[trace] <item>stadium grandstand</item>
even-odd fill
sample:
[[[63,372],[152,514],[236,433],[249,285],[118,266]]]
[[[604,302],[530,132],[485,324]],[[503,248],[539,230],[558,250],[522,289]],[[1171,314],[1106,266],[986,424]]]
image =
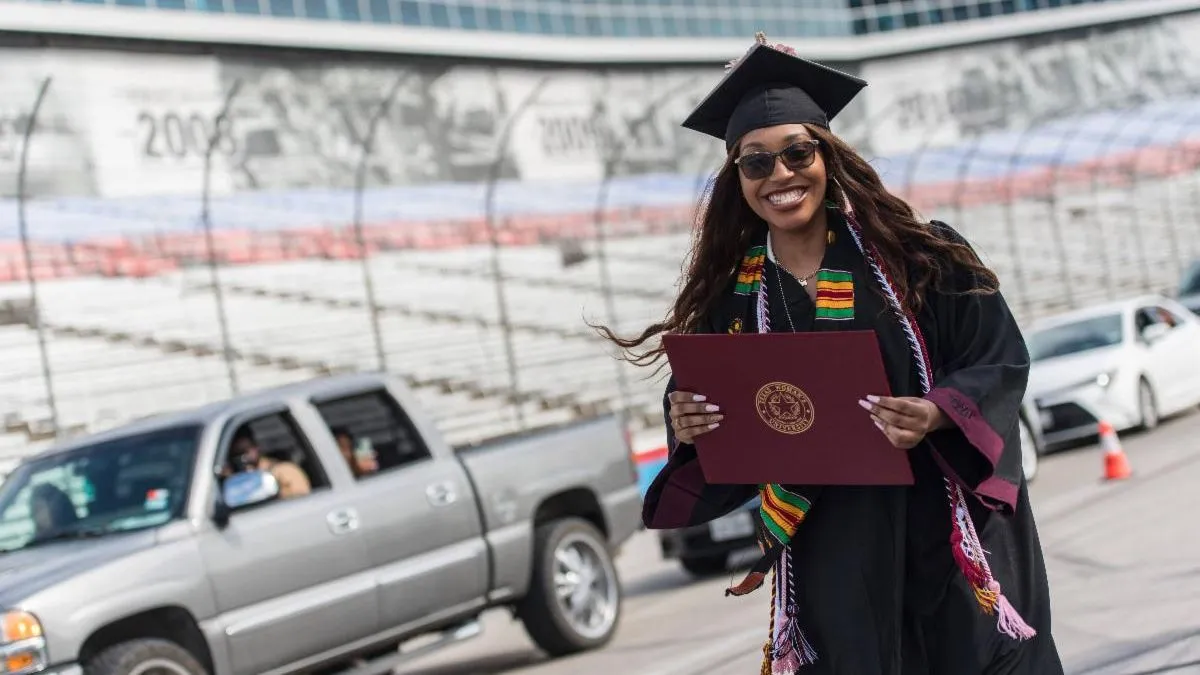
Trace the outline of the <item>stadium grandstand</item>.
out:
[[[866,78],[871,84],[834,127],[868,155],[889,184],[928,214],[959,226],[996,270],[1021,320],[1133,291],[1171,292],[1200,243],[1200,1],[1166,0],[1075,2],[1044,0],[819,0],[787,2],[494,0],[95,0],[72,2],[0,0],[0,460],[8,465],[59,437],[327,373],[385,368],[413,386],[451,442],[463,445],[616,410],[627,411],[634,435],[661,443],[661,377],[619,363],[586,322],[601,322],[630,334],[667,311],[688,245],[694,206],[723,149],[678,128],[678,122],[760,29],[809,56]]]

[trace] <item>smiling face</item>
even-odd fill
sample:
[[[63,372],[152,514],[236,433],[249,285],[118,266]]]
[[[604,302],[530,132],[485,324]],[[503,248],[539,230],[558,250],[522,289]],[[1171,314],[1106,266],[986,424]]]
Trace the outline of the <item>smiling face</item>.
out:
[[[818,143],[802,124],[788,124],[749,131],[741,140],[739,154],[739,179],[743,195],[750,208],[775,230],[799,230],[817,222],[824,213],[822,206],[826,190],[827,179],[824,161],[818,150]],[[782,153],[778,157],[758,153]]]

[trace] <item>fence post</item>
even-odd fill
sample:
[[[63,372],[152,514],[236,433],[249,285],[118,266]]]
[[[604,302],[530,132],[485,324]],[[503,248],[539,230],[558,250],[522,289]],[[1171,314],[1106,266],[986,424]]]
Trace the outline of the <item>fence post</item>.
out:
[[[500,242],[495,220],[495,192],[506,157],[512,132],[524,113],[538,98],[554,75],[547,74],[540,79],[529,94],[515,107],[502,128],[496,144],[496,155],[488,170],[485,199],[485,222],[490,242],[491,256],[490,266],[493,278],[507,364],[514,414],[519,428],[524,429],[525,423],[522,398],[519,392],[519,379],[513,342],[513,331],[508,311],[505,285],[500,263]]]
[[[28,235],[28,226],[26,213],[28,156],[33,134],[45,97],[53,77],[47,76],[42,81],[38,89],[34,103],[24,129],[17,179],[17,194],[18,226],[28,280],[34,328],[37,335],[42,371],[53,436],[57,438],[60,432],[60,425],[53,383],[53,379],[38,292],[37,280],[33,265],[33,257]]]
[[[1066,306],[1074,307],[1074,285],[1070,273],[1067,254],[1060,221],[1057,215],[1056,185],[1052,182],[1048,187],[1048,193],[1045,198],[1050,210],[1050,233],[1059,267],[1059,275],[1066,297]],[[1017,229],[1014,220],[1012,185],[1018,172],[1018,161],[1028,156],[1024,149],[1030,139],[1031,133],[1039,129],[1039,120],[1033,120],[1020,134],[1008,159],[1009,189],[1009,207],[1007,211],[1009,236],[1013,243],[1014,264],[1019,265],[1021,256],[1017,243]],[[1033,299],[1026,299],[1025,304],[1028,315],[1033,316],[1031,309]],[[1027,294],[1023,269],[1020,275],[1022,293]],[[1049,171],[1056,176],[1058,167],[1056,157]]]
[[[1186,264],[1180,259],[1181,249],[1177,232],[1171,216],[1170,182],[1174,168],[1176,153],[1168,150],[1158,173],[1159,179],[1159,188],[1163,191],[1158,200],[1161,206],[1162,227],[1170,249],[1170,260],[1174,268],[1174,277],[1177,281],[1183,274]],[[1154,117],[1138,140],[1130,170],[1133,189],[1135,196],[1141,189],[1143,175],[1141,170],[1142,160],[1146,154],[1153,155],[1163,150],[1161,145],[1154,143],[1155,132],[1162,128],[1164,122],[1175,116],[1168,110]],[[1181,130],[1189,118],[1186,117],[1180,125]],[[1155,171],[1152,166],[1150,174],[1154,177]],[[1134,199],[1135,204],[1142,200]]]
[[[1067,160],[1071,145],[1086,127],[1077,123],[1069,134],[1059,137],[1055,152],[1051,157],[1050,168],[1051,226],[1059,248],[1059,265],[1065,279],[1072,278],[1069,262],[1062,235],[1063,227],[1062,219],[1059,213],[1059,196],[1063,189],[1062,169]],[[1075,304],[1073,282],[1068,287],[1068,303],[1072,308]],[[1100,250],[1100,256],[1108,266],[1107,250]],[[1104,242],[1101,237],[1089,237],[1088,242]]]
[[[614,141],[611,154],[605,151],[602,179],[598,192],[595,213],[597,259],[600,277],[601,291],[604,298],[608,327],[614,334],[619,332],[619,320],[615,304],[615,295],[612,285],[612,277],[607,254],[607,212],[611,183],[616,177],[617,165],[624,159],[628,144],[627,139],[618,139],[615,132],[605,124],[601,127],[612,132],[611,137]],[[627,134],[634,134],[644,125],[651,121],[656,110],[666,101],[694,85],[689,79],[677,84],[646,103],[643,114],[629,121]],[[622,360],[618,359],[614,361],[616,369],[619,403],[623,422],[629,418],[629,386]],[[596,102],[594,117],[599,117],[603,97]],[[606,151],[608,144],[602,144],[601,148]]]
[[[904,168],[903,185],[902,189],[898,183],[894,192],[898,192],[910,205],[914,202],[914,190],[913,186],[918,174],[920,166],[926,154],[931,148],[938,130],[937,126],[932,126],[926,130],[920,141],[914,149],[908,152],[908,159],[907,164]]]
[[[1189,173],[1193,175],[1192,179],[1187,181],[1188,191],[1191,203],[1191,215],[1194,224],[1200,224],[1200,192],[1197,188],[1195,177],[1199,164],[1197,158],[1200,154],[1197,149],[1189,145],[1189,131],[1195,127],[1197,121],[1200,117],[1200,111],[1187,116],[1180,125],[1181,136],[1175,143],[1176,155],[1181,165],[1181,176]],[[1194,258],[1198,255],[1197,246],[1197,241],[1200,237],[1200,232],[1192,236],[1185,238],[1189,243],[1187,255],[1189,259]],[[1165,217],[1173,223],[1181,220],[1174,217],[1173,212],[1166,212]],[[1183,247],[1181,245],[1176,255],[1184,255]]]
[[[1139,111],[1135,108],[1129,108],[1116,115],[1104,134],[1099,137],[1096,156],[1101,159],[1093,165],[1089,173],[1094,213],[1099,214],[1103,209],[1101,198],[1102,188],[1100,184],[1104,179],[1103,171],[1108,150],[1114,141],[1119,137],[1127,119],[1135,113]],[[1105,268],[1106,290],[1110,299],[1116,297],[1117,291],[1108,249],[1106,245],[1104,258]],[[1139,249],[1138,256],[1140,260],[1144,260],[1144,255],[1140,254],[1141,244],[1139,238],[1135,236],[1135,247]],[[1130,212],[1135,211],[1131,205]]]
[[[381,372],[387,372],[386,351],[384,347],[379,318],[380,310],[375,293],[363,223],[363,204],[368,160],[372,151],[379,122],[388,112],[401,86],[411,76],[407,73],[398,77],[370,119],[367,131],[362,140],[362,150],[356,172],[353,226],[357,244],[359,248],[368,312],[375,343],[378,367]]]
[[[715,143],[708,146],[708,150],[702,155],[703,159],[697,173],[694,186],[695,200],[696,205],[700,207],[706,204],[708,193],[720,171],[722,164],[726,161],[727,157],[723,144]],[[699,211],[694,215],[699,215]],[[716,168],[712,168],[714,164]]]
[[[232,346],[230,340],[227,317],[215,254],[210,204],[211,200],[211,172],[212,156],[222,136],[222,126],[228,119],[229,110],[243,83],[239,78],[233,84],[228,92],[218,113],[214,119],[214,125],[205,152],[201,201],[201,222],[204,229],[211,283],[212,283],[222,344],[222,352],[232,395],[238,395],[239,388]]]
[[[1003,185],[1003,203],[1004,227],[1007,232],[1007,240],[1009,244],[1009,255],[1020,301],[1025,317],[1030,318],[1034,316],[1033,301],[1029,295],[1015,221],[1015,202],[1017,191],[1014,186],[1014,174],[1016,170],[1016,163],[1014,158],[1018,156],[1019,148],[1030,130],[1029,126],[1021,132],[1017,142],[1006,157],[1005,177]]]
[[[1129,191],[1132,198],[1129,211],[1132,230],[1139,233],[1139,235],[1143,233],[1144,224],[1137,200],[1138,184],[1136,166],[1140,154],[1136,150],[1129,160],[1119,161],[1114,168],[1129,184]],[[1144,293],[1151,293],[1153,286],[1150,275],[1150,261],[1147,250],[1144,236],[1135,236],[1134,240],[1138,259],[1138,266],[1140,274],[1141,288]]]
[[[977,134],[973,139],[970,149],[960,154],[953,181],[953,193],[948,197],[950,208],[954,209],[954,224],[956,228],[961,227],[965,231],[969,231],[966,217],[964,215],[964,203],[967,186],[971,180],[969,176],[970,168],[975,157],[980,152],[983,138]]]

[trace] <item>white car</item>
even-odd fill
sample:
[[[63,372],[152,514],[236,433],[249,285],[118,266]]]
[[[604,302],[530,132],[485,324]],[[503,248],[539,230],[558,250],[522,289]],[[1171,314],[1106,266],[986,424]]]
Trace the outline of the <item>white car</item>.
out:
[[[1160,418],[1200,404],[1200,318],[1173,300],[1154,294],[1074,311],[1038,321],[1024,332],[1031,359],[1028,393],[1037,406],[1043,438],[1049,445],[1096,435],[1100,420],[1108,421],[1117,431],[1156,427]]]
[[[1042,435],[1041,422],[1037,409],[1032,397],[1027,395],[1023,401],[1021,414],[1019,420],[1019,436],[1021,444],[1022,467],[1026,481],[1031,482],[1035,479],[1039,468],[1040,457],[1045,451],[1045,442]]]

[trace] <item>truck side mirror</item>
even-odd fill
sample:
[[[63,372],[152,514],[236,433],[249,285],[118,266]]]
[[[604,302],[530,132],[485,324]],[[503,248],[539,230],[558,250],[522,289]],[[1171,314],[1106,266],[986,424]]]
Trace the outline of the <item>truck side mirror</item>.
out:
[[[214,518],[219,526],[225,527],[232,512],[271,501],[279,497],[280,489],[277,479],[270,473],[265,471],[247,471],[234,474],[225,479],[222,486],[222,493],[214,514]]]

